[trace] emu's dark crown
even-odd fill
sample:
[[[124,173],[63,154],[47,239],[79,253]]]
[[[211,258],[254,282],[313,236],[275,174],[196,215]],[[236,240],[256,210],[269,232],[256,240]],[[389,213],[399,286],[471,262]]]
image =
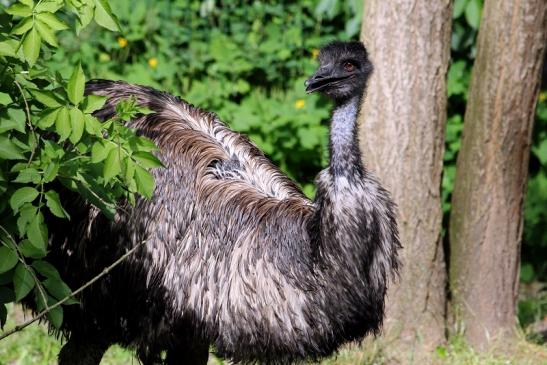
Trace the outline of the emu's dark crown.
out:
[[[368,58],[367,52],[364,46],[361,42],[343,42],[337,41],[324,46],[320,51],[318,58],[320,65],[318,70],[305,83],[307,93],[318,91],[336,100],[343,100],[353,96],[362,94],[366,85],[367,80],[373,68]]]

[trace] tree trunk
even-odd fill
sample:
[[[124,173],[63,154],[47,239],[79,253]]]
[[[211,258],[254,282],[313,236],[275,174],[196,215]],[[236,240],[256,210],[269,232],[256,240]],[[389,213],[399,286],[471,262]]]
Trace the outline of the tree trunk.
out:
[[[516,327],[516,307],[519,279],[520,243],[522,231],[523,211],[534,112],[539,86],[541,66],[546,39],[546,14],[547,2],[543,0],[487,0],[484,7],[477,48],[478,52],[474,67],[466,111],[461,149],[458,157],[450,223],[450,283],[456,320],[463,325],[468,342],[480,350],[494,344],[494,339],[510,338]]]
[[[418,357],[428,353],[445,340],[446,274],[441,235],[442,214],[440,188],[444,148],[444,129],[446,118],[446,77],[449,60],[452,8],[450,0],[420,1],[399,0],[395,1],[365,0],[362,36],[375,68],[362,109],[362,128],[360,138],[366,166],[375,173],[391,192],[398,207],[398,220],[403,248],[402,256],[403,266],[399,282],[389,289],[386,322],[384,326],[384,338],[389,344],[384,350],[397,363],[416,363]]]

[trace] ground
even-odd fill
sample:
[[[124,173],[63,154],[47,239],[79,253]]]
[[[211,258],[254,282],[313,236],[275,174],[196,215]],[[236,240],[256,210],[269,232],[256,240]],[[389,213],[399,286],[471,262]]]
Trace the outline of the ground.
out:
[[[55,365],[58,352],[62,346],[62,342],[49,335],[44,325],[34,324],[21,331],[0,341],[0,365]],[[547,365],[547,347],[537,345],[521,340],[513,354],[508,356],[489,354],[478,354],[468,348],[462,340],[454,339],[445,347],[439,348],[433,356],[432,365]],[[339,354],[323,361],[321,365],[391,365],[383,359],[380,352],[374,345],[369,344],[365,346],[355,345],[342,349]],[[130,351],[114,346],[108,350],[100,365],[138,365],[139,362]],[[8,316],[8,322],[4,330],[8,330],[18,323],[23,322],[24,313],[19,309],[10,308]],[[211,355],[208,365],[222,365],[227,363]]]

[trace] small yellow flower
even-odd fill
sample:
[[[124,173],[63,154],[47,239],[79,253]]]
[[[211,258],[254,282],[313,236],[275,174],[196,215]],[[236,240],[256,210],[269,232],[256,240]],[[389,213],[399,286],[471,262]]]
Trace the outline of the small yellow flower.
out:
[[[317,58],[319,54],[319,50],[315,48],[311,50],[312,54],[312,59],[316,59]]]
[[[305,101],[302,99],[298,99],[297,101],[296,99],[295,105],[294,103],[296,109],[300,109],[304,108],[305,104]]]
[[[118,43],[121,48],[122,48],[126,47],[128,43],[127,39],[126,39],[122,37],[118,37],[117,40]]]
[[[547,92],[541,92],[539,95],[539,102],[542,103],[546,101],[547,101]]]
[[[154,57],[148,60],[148,65],[152,68],[156,68],[158,64],[158,60]]]

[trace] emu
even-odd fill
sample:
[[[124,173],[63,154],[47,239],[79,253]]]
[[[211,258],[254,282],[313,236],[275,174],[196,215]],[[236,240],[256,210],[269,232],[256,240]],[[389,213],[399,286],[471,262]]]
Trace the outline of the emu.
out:
[[[153,170],[157,186],[151,200],[137,199],[135,207],[121,203],[114,221],[110,221],[96,208],[74,197],[64,199],[72,217],[71,222],[56,221],[52,228],[51,257],[71,287],[78,287],[140,242],[146,240],[131,256],[100,281],[81,294],[78,305],[66,306],[62,331],[68,340],[59,354],[59,365],[76,364],[97,365],[108,347],[115,343],[135,349],[142,364],[207,364],[210,344],[222,356],[241,363],[285,364],[304,359],[317,359],[333,353],[342,344],[379,332],[384,314],[384,300],[389,279],[397,272],[399,241],[393,203],[388,193],[364,166],[358,142],[356,120],[367,81],[373,69],[364,46],[358,42],[334,42],[321,49],[319,56],[320,68],[306,83],[306,92],[321,92],[335,101],[330,130],[330,165],[317,176],[317,193],[313,201],[306,198],[298,187],[267,159],[261,151],[244,136],[229,129],[214,114],[198,109],[178,98],[146,87],[98,79],[87,84],[87,93],[108,96],[108,101],[96,115],[103,119],[114,116],[116,103],[131,96],[153,112],[135,118],[129,125],[159,145],[158,156],[166,167]]]

